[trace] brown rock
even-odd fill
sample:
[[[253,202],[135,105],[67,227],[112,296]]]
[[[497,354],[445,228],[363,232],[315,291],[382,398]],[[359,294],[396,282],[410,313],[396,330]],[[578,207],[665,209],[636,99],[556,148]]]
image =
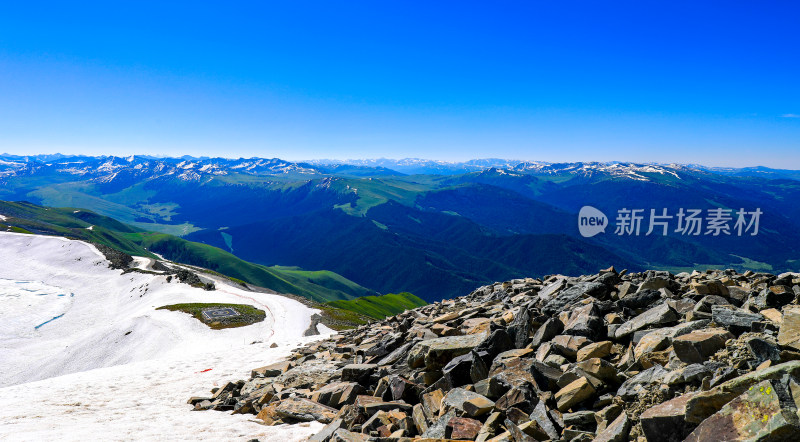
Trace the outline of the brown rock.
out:
[[[292,362],[284,361],[271,364],[263,367],[257,368],[251,371],[251,378],[262,377],[275,377],[287,371],[292,367]]]
[[[603,341],[590,344],[578,350],[576,358],[578,362],[580,362],[592,358],[603,358],[610,355],[613,344],[611,341]]]
[[[331,442],[366,442],[369,440],[369,436],[365,434],[355,433],[342,428],[335,431],[331,439]]]
[[[610,424],[604,429],[596,434],[593,442],[626,442],[628,439],[631,427],[631,422],[626,413],[623,412]]]
[[[429,371],[442,369],[449,361],[458,356],[468,353],[486,338],[485,333],[470,335],[446,337],[434,339],[429,339],[418,343],[410,350],[408,358],[408,364],[410,368],[418,368],[424,365]]]
[[[683,336],[673,339],[673,347],[677,356],[682,362],[689,363],[701,363],[719,350],[725,347],[725,342],[729,339],[735,338],[731,333],[724,329],[720,328],[714,328],[712,329],[698,330]]]
[[[607,361],[599,358],[593,358],[577,363],[576,366],[586,373],[608,384],[619,384],[619,379],[618,372],[615,366]]]
[[[694,395],[690,393],[678,397],[652,407],[648,409],[640,415],[640,423],[644,434],[649,442],[672,442],[681,441],[688,435],[691,430],[692,426],[686,422],[685,417],[687,401]]]
[[[417,404],[413,406],[412,413],[412,417],[416,430],[418,434],[422,434],[427,430],[429,426],[429,422],[427,418],[424,413],[422,404]]]
[[[275,413],[282,418],[287,418],[299,421],[318,421],[324,423],[329,423],[336,417],[337,410],[307,399],[294,397],[284,399],[279,402],[275,409]]]
[[[594,396],[596,392],[595,388],[591,384],[587,379],[583,377],[574,381],[560,390],[555,395],[555,397],[559,411],[563,412],[568,410],[577,404]]]
[[[774,308],[767,308],[769,309],[761,310],[759,313],[769,320],[779,325],[782,323],[782,313],[778,310]]]
[[[487,398],[482,396],[480,397],[474,397],[464,402],[463,407],[464,411],[470,416],[475,417],[480,416],[489,412],[494,409],[495,403]]]
[[[556,349],[565,356],[571,358],[575,358],[579,350],[585,346],[592,344],[590,340],[582,336],[558,335],[551,340],[552,347]]]
[[[496,432],[502,420],[502,414],[499,412],[493,412],[487,417],[478,434],[476,438],[476,442],[483,442],[487,440],[493,436]]]
[[[438,336],[456,336],[461,335],[460,330],[443,324],[436,324],[431,327],[431,331]]]
[[[265,424],[270,426],[280,421],[280,417],[276,411],[277,403],[272,403],[262,409],[257,415],[257,419],[261,419]]]
[[[445,436],[451,439],[458,440],[474,440],[477,436],[482,426],[480,421],[473,419],[461,417],[455,417],[448,420]]]
[[[800,350],[800,306],[788,306],[783,309],[782,322],[779,329],[778,340],[779,345],[792,348],[796,350]]]
[[[422,398],[422,402],[423,410],[426,416],[429,420],[433,420],[438,414],[441,407],[441,403],[444,396],[443,391],[438,389],[431,392],[423,394]]]

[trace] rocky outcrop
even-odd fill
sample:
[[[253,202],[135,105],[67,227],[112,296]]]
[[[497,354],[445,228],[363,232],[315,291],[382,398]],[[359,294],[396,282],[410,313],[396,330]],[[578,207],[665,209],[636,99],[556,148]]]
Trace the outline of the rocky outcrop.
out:
[[[252,370],[252,379],[229,383],[206,397],[189,400],[196,410],[210,409],[252,414],[266,425],[316,420],[327,424],[313,441],[477,440],[482,441],[629,441],[800,440],[800,305],[800,274],[737,273],[730,270],[673,274],[657,271],[629,274],[611,268],[589,276],[514,280],[485,286],[464,297],[436,303],[354,329],[297,350],[288,361]]]

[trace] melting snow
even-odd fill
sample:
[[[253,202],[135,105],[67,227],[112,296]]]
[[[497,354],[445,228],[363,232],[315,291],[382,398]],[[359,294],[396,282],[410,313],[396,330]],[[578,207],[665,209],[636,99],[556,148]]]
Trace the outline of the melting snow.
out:
[[[109,269],[107,260],[96,248],[86,243],[62,238],[0,232],[0,256],[5,257],[0,273],[0,396],[24,398],[10,407],[0,407],[0,440],[92,440],[101,435],[103,440],[222,440],[255,438],[287,441],[300,440],[317,431],[322,425],[265,427],[251,421],[253,416],[213,412],[193,412],[186,402],[192,395],[207,395],[211,387],[226,381],[246,378],[249,370],[283,358],[301,339],[314,311],[287,297],[245,291],[216,280],[217,290],[208,292],[175,282],[168,283],[164,275],[130,273]],[[214,331],[185,313],[154,309],[159,306],[188,302],[248,303],[268,312],[266,320],[246,327]],[[281,346],[270,350],[271,342]]]

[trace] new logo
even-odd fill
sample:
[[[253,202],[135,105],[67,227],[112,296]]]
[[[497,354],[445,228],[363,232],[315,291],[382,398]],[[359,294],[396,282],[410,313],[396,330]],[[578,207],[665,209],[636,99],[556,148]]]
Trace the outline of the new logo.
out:
[[[597,209],[591,206],[584,206],[580,209],[579,216],[579,232],[584,237],[592,237],[600,233],[605,233],[605,230],[608,225],[608,219],[604,213]]]

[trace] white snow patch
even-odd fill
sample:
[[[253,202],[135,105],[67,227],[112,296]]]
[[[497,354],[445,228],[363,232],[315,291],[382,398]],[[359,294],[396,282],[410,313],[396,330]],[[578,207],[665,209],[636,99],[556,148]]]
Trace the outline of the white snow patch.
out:
[[[87,226],[86,230],[91,230],[89,231],[93,230],[94,226],[95,225],[92,225],[88,227]]]
[[[210,387],[232,380],[248,378],[249,370],[286,358],[292,346],[315,338],[301,338],[315,310],[282,296],[244,291],[216,279],[217,291],[206,291],[175,282],[168,283],[163,275],[128,273],[110,269],[106,259],[93,245],[63,238],[0,232],[0,255],[5,259],[0,271],[0,396],[22,398],[11,407],[0,407],[0,440],[246,440],[250,439],[296,441],[320,431],[321,423],[268,427],[255,423],[253,415],[234,415],[212,411],[196,412],[186,402],[190,396],[208,396]],[[222,302],[250,304],[267,311],[267,320],[249,326],[215,331],[184,313],[154,309],[159,306],[184,302]],[[332,332],[320,324],[319,331]],[[274,341],[280,347],[268,348]]]
[[[56,311],[64,316],[33,330],[41,303],[0,302],[1,317],[33,317],[25,322],[17,322],[13,329],[3,328],[0,334],[0,386],[9,386],[92,369],[124,364],[177,354],[186,355],[224,350],[234,345],[258,341],[282,343],[300,337],[310,324],[310,316],[315,311],[298,302],[282,296],[249,292],[218,282],[216,291],[206,291],[173,281],[168,283],[164,275],[133,273],[122,275],[122,271],[109,269],[107,260],[97,249],[87,243],[60,238],[0,232],[0,256],[4,256],[4,265],[0,267],[0,278],[58,288],[73,295],[69,304],[48,307],[45,317]],[[268,312],[264,321],[248,326],[215,331],[185,313],[155,309],[165,305],[190,302],[213,302],[249,304]],[[18,329],[29,323],[28,329]]]
[[[0,215],[0,221],[7,221],[8,219],[7,217],[1,214]]]
[[[316,423],[269,427],[256,423],[254,415],[236,415],[214,411],[192,411],[192,406],[186,403],[190,396],[209,396],[212,386],[221,386],[231,380],[248,379],[250,369],[278,361],[289,355],[291,346],[281,346],[271,350],[266,343],[240,346],[191,356],[172,357],[83,372],[0,389],[0,396],[25,399],[15,400],[13,406],[0,407],[0,441],[40,441],[44,440],[77,441],[97,440],[110,441],[150,440],[220,441],[257,439],[264,441],[301,441],[319,431],[324,424]]]

